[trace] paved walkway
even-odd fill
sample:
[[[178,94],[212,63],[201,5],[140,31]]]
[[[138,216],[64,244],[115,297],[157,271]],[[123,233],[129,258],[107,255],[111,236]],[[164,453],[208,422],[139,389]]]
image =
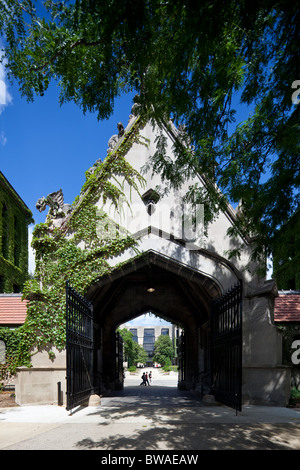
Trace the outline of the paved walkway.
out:
[[[111,451],[138,450],[151,452],[155,450],[174,451],[221,450],[233,449],[238,450],[300,450],[300,411],[285,408],[271,407],[244,406],[242,412],[236,415],[235,411],[223,405],[204,404],[193,392],[178,391],[176,387],[177,377],[174,373],[164,377],[154,370],[154,378],[150,387],[140,386],[140,374],[136,376],[126,376],[124,390],[101,398],[101,404],[96,406],[79,407],[71,414],[63,407],[53,405],[45,406],[24,406],[12,408],[0,409],[0,450],[100,450]]]

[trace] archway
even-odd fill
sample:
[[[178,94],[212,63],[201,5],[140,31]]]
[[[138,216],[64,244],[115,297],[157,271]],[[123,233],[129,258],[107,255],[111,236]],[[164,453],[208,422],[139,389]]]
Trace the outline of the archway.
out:
[[[94,345],[95,351],[94,369],[95,389],[101,392],[107,389],[114,389],[122,387],[122,380],[116,355],[116,340],[115,333],[117,326],[126,322],[148,311],[154,312],[161,317],[171,322],[181,325],[185,333],[184,348],[181,352],[182,358],[178,387],[184,389],[205,388],[209,389],[209,304],[211,299],[218,297],[221,293],[220,287],[215,280],[179,262],[163,256],[152,251],[150,251],[125,264],[112,275],[102,278],[90,288],[86,297],[93,302],[95,337]]]
[[[162,317],[155,311],[150,312],[145,312],[124,324],[120,324],[116,332],[119,333],[123,340],[123,357],[124,379],[123,383],[124,391],[139,394],[137,387],[143,383],[143,374],[147,374],[146,386],[154,385],[157,389],[165,386],[178,389],[178,370],[180,358],[178,348],[181,338],[184,333],[182,325],[177,323],[173,323],[169,318]],[[165,352],[167,357],[161,356]]]
[[[161,367],[160,361],[155,356],[155,344],[158,338],[162,336],[167,336],[169,339],[173,349],[173,355],[171,358],[171,350],[168,365],[172,365],[176,366],[178,361],[177,346],[179,336],[184,331],[182,325],[177,323],[172,322],[169,318],[161,317],[160,314],[155,311],[150,312],[145,312],[125,323],[120,324],[116,332],[119,332],[126,337],[126,331],[129,331],[132,341],[138,344],[145,351],[141,351],[141,355],[139,356],[137,351],[131,351],[130,347],[131,343],[128,346],[127,357],[125,353],[125,343],[124,346],[124,363],[126,368],[143,367]]]
[[[120,376],[120,355],[116,355],[116,327],[147,310],[155,311],[161,316],[183,325],[186,335],[183,344],[184,373],[179,385],[186,388],[212,387],[215,397],[217,385],[220,399],[227,402],[228,397],[243,396],[244,403],[263,404],[286,404],[288,397],[289,373],[281,363],[281,338],[273,318],[276,285],[261,276],[261,263],[252,260],[252,250],[255,246],[255,239],[232,231],[241,209],[236,210],[228,204],[209,222],[204,218],[205,211],[201,204],[186,204],[190,189],[198,187],[205,197],[208,182],[206,177],[197,172],[177,187],[169,187],[166,180],[154,172],[152,163],[158,137],[166,139],[166,154],[172,160],[178,158],[173,145],[181,141],[180,135],[171,122],[161,126],[132,115],[125,132],[124,137],[102,163],[98,161],[90,170],[82,191],[72,207],[63,203],[62,192],[51,193],[43,202],[47,205],[56,200],[59,210],[49,210],[45,225],[38,228],[35,241],[39,262],[37,277],[32,283],[28,298],[41,298],[40,313],[47,320],[40,344],[53,338],[53,343],[45,345],[46,360],[39,350],[40,338],[35,330],[33,337],[37,340],[31,359],[31,364],[39,374],[41,364],[45,365],[51,378],[43,379],[38,388],[36,379],[31,385],[29,376],[21,369],[18,381],[18,403],[53,399],[54,386],[58,372],[62,383],[66,380],[67,397],[72,392],[73,377],[78,377],[78,393],[93,391],[89,372],[95,385],[95,392],[123,386]],[[56,341],[56,327],[49,336],[49,312],[60,327],[64,326],[64,309],[56,293],[62,291],[66,280],[86,298],[75,298],[79,305],[75,317],[69,316],[68,301],[66,310],[67,326],[66,350],[56,350],[62,346],[62,334]],[[240,389],[236,391],[231,377],[237,372]],[[74,348],[74,361],[70,361],[69,344]],[[82,319],[81,314],[87,307],[86,323]],[[89,316],[91,309],[89,301],[93,302],[94,314]],[[161,188],[159,198],[154,188]],[[73,335],[73,345],[67,338]],[[45,399],[45,388],[50,392]],[[149,286],[156,289],[148,293]],[[104,272],[111,274],[100,277]],[[84,353],[89,359],[88,365]]]

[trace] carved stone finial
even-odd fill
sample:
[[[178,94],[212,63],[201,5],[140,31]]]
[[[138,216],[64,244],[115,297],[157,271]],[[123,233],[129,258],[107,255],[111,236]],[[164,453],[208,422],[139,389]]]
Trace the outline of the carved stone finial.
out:
[[[123,122],[119,122],[117,125],[118,131],[119,131],[118,136],[120,138],[123,136],[124,132],[124,127],[122,123]]]
[[[130,120],[135,117],[140,115],[140,113],[141,105],[138,103],[139,97],[138,93],[134,98],[134,102],[131,109],[131,114],[129,116],[129,120]]]

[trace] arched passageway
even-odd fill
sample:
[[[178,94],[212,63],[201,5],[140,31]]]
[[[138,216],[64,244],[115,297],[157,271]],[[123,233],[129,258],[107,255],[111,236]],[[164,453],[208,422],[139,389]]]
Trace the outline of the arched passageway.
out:
[[[191,188],[198,188],[206,194],[208,180],[197,172],[177,187],[169,187],[165,179],[153,170],[153,157],[158,137],[164,139],[166,155],[175,161],[178,155],[174,150],[178,143],[182,144],[181,134],[171,122],[159,125],[132,115],[122,139],[102,164],[93,167],[71,212],[67,211],[63,219],[61,210],[48,212],[45,226],[37,232],[36,246],[40,261],[38,277],[42,295],[45,299],[45,315],[57,313],[57,320],[61,321],[62,310],[58,299],[48,300],[47,293],[52,289],[53,273],[60,265],[66,280],[66,349],[58,352],[54,344],[47,344],[42,352],[36,344],[32,356],[30,374],[20,369],[16,391],[18,404],[53,400],[58,376],[66,390],[68,407],[86,399],[90,392],[101,393],[106,389],[115,390],[122,387],[122,370],[115,332],[118,326],[148,310],[182,326],[185,332],[179,387],[188,389],[209,387],[218,401],[240,409],[241,402],[253,404],[287,404],[291,372],[281,363],[282,346],[280,333],[274,322],[274,299],[276,295],[276,285],[261,276],[261,263],[251,259],[256,237],[244,236],[233,229],[243,207],[235,209],[228,204],[207,224],[202,204],[186,204]],[[127,204],[115,205],[116,199],[124,200],[123,195],[130,206],[130,210],[123,210]],[[96,280],[86,292],[87,275]],[[102,261],[110,275],[101,278]],[[42,342],[56,334],[55,327],[50,336],[47,328]],[[155,195],[153,188],[161,188],[159,199]],[[61,292],[62,285],[60,281],[53,291]],[[124,235],[131,239],[128,245],[121,240]],[[48,370],[39,378],[41,365]],[[77,286],[78,292],[69,289],[69,283]],[[30,380],[34,366],[37,379]],[[36,295],[36,279],[31,294]],[[75,294],[84,291],[84,298]],[[149,286],[154,288],[154,292],[148,292]],[[81,284],[80,273],[83,267]]]
[[[173,323],[179,324],[185,332],[184,341],[181,350],[181,360],[178,387],[184,389],[209,387],[209,304],[210,300],[220,295],[220,289],[216,281],[176,261],[172,260],[154,252],[148,252],[125,264],[122,268],[115,271],[113,276],[102,278],[90,288],[86,297],[94,303],[94,325],[95,331],[94,338],[94,370],[95,388],[101,392],[106,389],[114,390],[122,387],[122,377],[116,353],[116,340],[115,331],[118,326],[148,311],[154,312],[161,317]]]

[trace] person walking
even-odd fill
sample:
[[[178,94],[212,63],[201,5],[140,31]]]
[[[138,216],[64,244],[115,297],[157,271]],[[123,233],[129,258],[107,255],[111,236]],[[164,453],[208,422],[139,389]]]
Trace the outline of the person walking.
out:
[[[142,383],[140,383],[140,386],[144,385],[145,387],[146,385],[146,376],[144,371],[141,378],[142,378]]]
[[[148,378],[148,372],[146,372],[146,385],[147,383],[149,387],[150,385]]]
[[[152,382],[152,371],[150,371],[149,374],[149,381],[151,385]]]

